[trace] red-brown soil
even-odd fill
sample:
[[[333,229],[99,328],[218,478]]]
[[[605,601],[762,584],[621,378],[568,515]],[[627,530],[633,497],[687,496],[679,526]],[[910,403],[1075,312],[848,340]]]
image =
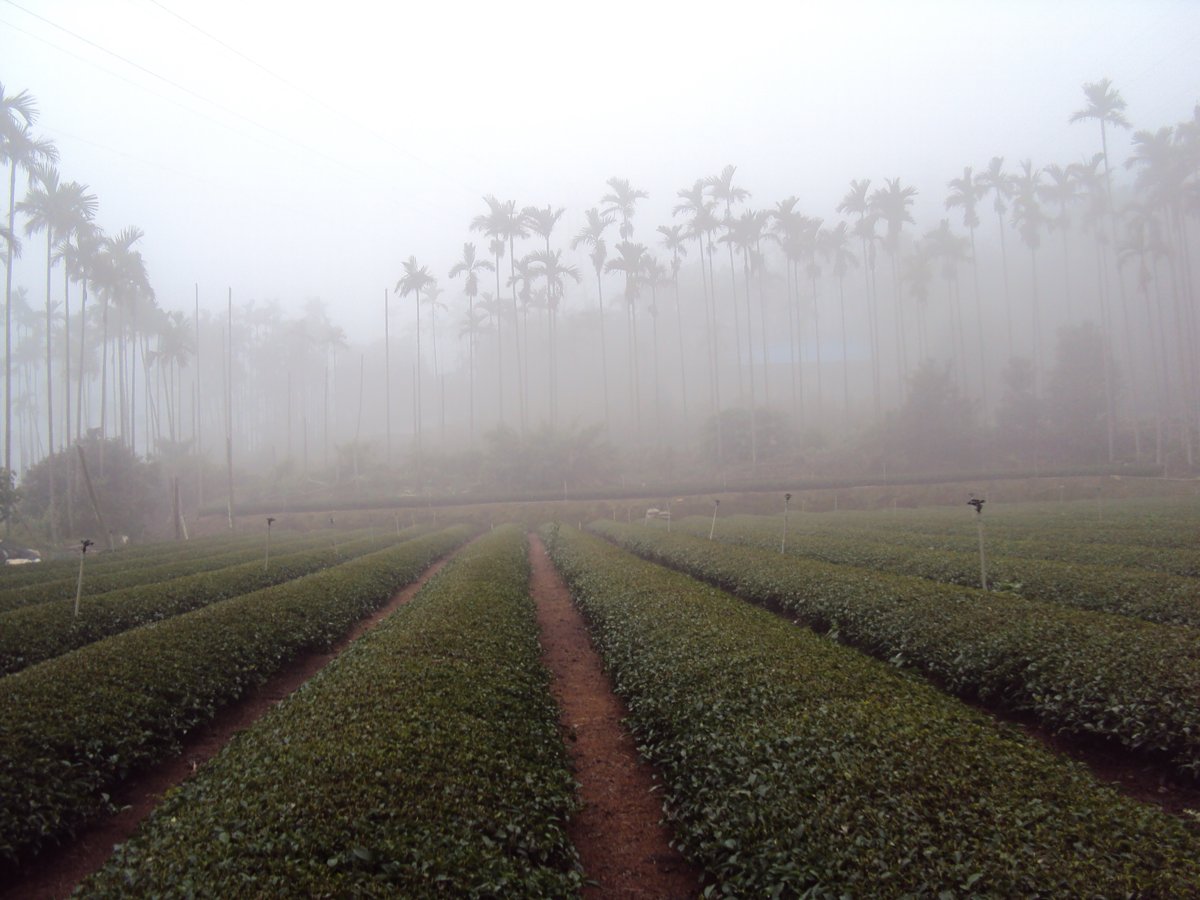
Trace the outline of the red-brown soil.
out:
[[[215,719],[189,736],[180,754],[129,780],[114,792],[113,800],[121,809],[116,815],[96,823],[69,845],[56,852],[49,853],[31,863],[22,878],[0,890],[0,900],[55,900],[69,896],[77,883],[102,866],[111,854],[113,846],[128,839],[141,821],[153,811],[167,790],[185,780],[203,763],[218,753],[236,733],[250,726],[281,700],[297,689],[351,644],[410,599],[448,560],[443,559],[424,572],[417,581],[397,593],[386,604],[358,623],[329,651],[311,653],[295,659],[269,680],[220,712]]]
[[[694,897],[700,893],[700,873],[670,846],[670,830],[661,823],[662,813],[653,769],[638,757],[634,739],[622,723],[627,711],[613,690],[579,612],[536,535],[531,535],[532,594],[536,603],[544,660],[553,677],[551,688],[561,710],[560,719],[584,804],[569,826],[569,833],[579,852],[589,884],[584,893],[585,898],[671,898]]]

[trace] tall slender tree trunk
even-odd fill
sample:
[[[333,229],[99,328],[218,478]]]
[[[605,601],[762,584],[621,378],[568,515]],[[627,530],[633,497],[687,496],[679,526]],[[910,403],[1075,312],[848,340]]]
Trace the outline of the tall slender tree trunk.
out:
[[[713,378],[714,396],[716,407],[716,423],[717,455],[718,467],[723,466],[723,425],[721,405],[719,355],[718,351],[719,327],[717,320],[717,308],[714,273],[712,257],[712,240],[709,234],[708,245],[708,260],[709,282],[712,292],[712,309],[713,319],[712,340]]]
[[[505,424],[504,408],[503,365],[502,315],[501,308],[502,299],[500,291],[500,255],[496,254],[495,272],[496,276],[496,293],[495,298],[496,306],[497,352],[497,379],[498,401],[498,419],[501,426]]]
[[[469,440],[473,445],[475,433],[475,338],[476,334],[473,310],[474,294],[468,294],[468,320],[470,327],[468,334],[469,368]]]
[[[4,466],[10,476],[15,476],[12,454],[12,422],[13,416],[12,393],[12,291],[13,243],[10,239],[6,244],[5,313],[5,389],[4,412],[5,417],[4,436]],[[10,164],[8,226],[10,234],[15,241],[15,190],[17,165],[15,161]],[[12,517],[8,516],[5,523],[5,539],[11,539],[12,531]]]
[[[416,353],[414,411],[416,446],[418,458],[422,455],[423,430],[422,386],[421,379],[421,333],[419,312],[420,308],[420,294],[416,291]]]
[[[510,271],[510,278],[512,282],[512,300],[514,315],[515,346],[518,382],[518,396],[520,423],[522,436],[527,434],[527,405],[525,368],[527,364],[522,351],[521,337],[521,319],[518,301],[515,274],[515,239],[510,236],[509,243]]]
[[[843,388],[843,430],[848,432],[850,415],[848,367],[848,347],[845,298],[844,291],[844,276],[838,275],[840,321],[841,323]]]
[[[1007,260],[1005,231],[1002,213],[997,212],[1002,260],[1002,267],[1004,294],[1004,305],[1006,317],[1007,335],[1007,355],[1010,361],[1014,353],[1014,339],[1012,319],[1012,308]]]
[[[731,241],[728,245],[731,284],[731,307],[733,311],[736,355],[738,394],[740,399],[745,397],[745,388],[743,374],[743,367],[740,338],[740,317],[738,309],[736,289],[736,268],[734,263],[733,246]]]
[[[973,288],[974,292],[977,324],[978,357],[981,391],[981,406],[985,419],[988,413],[987,366],[986,345],[984,340],[983,311],[979,286],[978,267],[975,240],[975,228],[969,228],[971,244]]]
[[[611,434],[610,404],[609,389],[609,377],[607,361],[607,352],[605,332],[605,313],[603,301],[602,278],[601,270],[598,266],[596,270],[598,293],[599,331],[602,354],[602,373],[604,404],[604,413],[606,434]]]
[[[76,425],[75,430],[76,440],[83,439],[86,419],[84,415],[84,398],[86,330],[87,279],[86,275],[81,281],[82,289],[79,319],[79,350],[77,380],[76,411]]]
[[[757,465],[758,461],[757,444],[757,409],[752,338],[753,320],[750,298],[751,294],[749,252],[748,248],[743,251],[743,272],[746,297],[747,329],[747,358],[750,390],[751,460],[753,465]],[[732,254],[732,244],[730,248]]]
[[[71,376],[70,353],[71,349],[70,334],[70,319],[69,294],[70,274],[64,257],[64,347],[63,351],[64,373],[63,389],[64,395],[64,448],[70,449],[71,441]]]
[[[392,465],[392,440],[391,417],[392,405],[391,394],[390,359],[390,326],[389,321],[390,317],[388,308],[389,298],[389,291],[385,288],[384,294],[385,302],[384,306],[385,314],[384,320],[385,328],[385,417],[386,439],[386,456],[388,467]],[[289,427],[289,442],[291,432]]]
[[[684,325],[681,306],[677,268],[674,277],[674,290],[677,320],[678,347],[679,351],[681,387],[681,402],[684,427],[686,431],[689,426],[689,419],[687,397],[687,387],[683,333]]]
[[[51,286],[52,264],[52,244],[53,228],[47,223],[46,315],[46,352],[47,452],[50,463],[48,469],[49,499],[49,525],[51,540],[56,542],[58,538],[58,525],[55,468],[53,457],[55,452],[54,429],[54,417],[52,365],[52,305]]]
[[[819,304],[817,276],[814,271],[811,277],[813,295],[814,337],[816,360],[817,414],[818,418],[824,415],[823,392],[823,368],[819,322]]]

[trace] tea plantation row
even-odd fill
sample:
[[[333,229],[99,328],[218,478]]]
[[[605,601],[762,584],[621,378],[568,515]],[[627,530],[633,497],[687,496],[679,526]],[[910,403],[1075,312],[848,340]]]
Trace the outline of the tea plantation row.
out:
[[[576,804],[573,783],[540,656],[524,538],[514,526],[497,529],[459,555],[412,600],[228,746],[222,754],[170,796],[141,829],[79,893],[83,896],[359,896],[562,897],[577,894],[583,881],[564,823]]]
[[[299,652],[327,646],[438,558],[466,540],[470,532],[462,526],[445,529],[284,584],[217,602],[198,610],[111,637],[0,679],[0,876],[11,875],[20,859],[69,838],[84,823],[110,808],[110,793],[126,776],[176,752],[183,737],[253,685],[261,682]]]
[[[884,659],[918,669],[953,693],[1031,714],[1054,730],[1113,739],[1131,750],[1164,755],[1176,770],[1191,777],[1200,776],[1200,660],[1195,631],[1031,600],[828,563],[647,528],[600,521],[590,527],[640,555],[688,573],[755,602],[779,606],[809,624]]]
[[[273,556],[267,566],[261,556],[253,561],[213,571],[204,570],[163,582],[142,584],[123,590],[115,590],[82,600],[76,616],[71,602],[60,601],[25,607],[0,615],[0,674],[8,674],[126,630],[198,608],[220,600],[283,583],[330,566],[395,544],[398,538],[389,536],[342,542],[336,554],[326,539],[309,549]]]
[[[1002,586],[1025,597],[1120,614],[1167,624],[1200,625],[1200,579],[1153,571],[987,554],[989,586]],[[824,533],[791,534],[786,545],[787,553],[831,563],[863,567],[968,587],[980,587],[980,561],[977,549],[971,553],[919,547],[902,538],[865,540],[853,534]],[[713,535],[725,540],[779,551],[782,543],[782,520],[763,517],[734,516],[719,521]],[[691,517],[672,523],[672,529],[706,537],[712,529],[710,519]]]
[[[201,544],[177,544],[159,545],[159,553],[134,559],[115,561],[111,555],[94,556],[90,552],[85,561],[83,597],[171,579],[187,574],[234,565],[255,559],[262,561],[264,557],[264,544],[258,541],[251,547],[243,539],[240,543],[214,548]],[[74,599],[78,583],[79,560],[77,556],[66,571],[55,577],[42,579],[30,584],[8,587],[0,592],[0,613],[43,603]],[[318,546],[315,539],[306,536],[286,538],[277,542],[280,554]],[[320,542],[321,547],[330,545],[326,540]],[[0,585],[7,585],[6,581],[0,580]]]
[[[563,527],[542,532],[588,619],[597,645],[630,711],[630,720],[643,752],[657,765],[665,780],[667,813],[681,848],[715,879],[707,893],[734,897],[937,896],[1191,896],[1200,884],[1200,837],[1177,820],[1097,786],[1086,772],[910,676],[682,575],[638,559],[596,538]],[[647,533],[647,546],[668,536]],[[744,556],[743,569],[757,564]]]

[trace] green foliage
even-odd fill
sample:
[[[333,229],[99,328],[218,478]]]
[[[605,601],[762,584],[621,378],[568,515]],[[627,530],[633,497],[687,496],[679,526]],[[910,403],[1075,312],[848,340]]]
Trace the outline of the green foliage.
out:
[[[492,487],[510,490],[542,490],[561,491],[563,484],[574,490],[604,483],[614,464],[613,452],[601,436],[604,427],[598,425],[557,431],[544,424],[540,429],[523,436],[504,425],[484,435],[486,445],[482,465],[483,482]]]
[[[395,544],[398,538],[390,535],[382,538],[365,538],[341,544],[336,551],[323,540],[320,547],[273,556],[265,569],[262,558],[235,566],[112,591],[81,600],[77,616],[71,598],[28,606],[0,615],[0,674],[8,674],[126,630],[200,608],[209,604],[285,582]]]
[[[911,374],[907,397],[891,424],[892,445],[889,450],[898,469],[912,471],[935,471],[970,465],[978,439],[974,412],[968,399],[959,392],[948,365],[940,366],[930,360],[926,360]]]
[[[1164,758],[1184,776],[1200,777],[1200,662],[1194,630],[1064,607],[1002,593],[980,591],[848,566],[839,566],[635,526],[597,521],[591,527],[637,553],[722,587],[748,600],[778,606],[812,626],[888,661],[913,667],[953,693],[1033,715],[1052,730],[1111,739],[1134,751]]]
[[[589,621],[593,638],[628,708],[640,748],[664,778],[665,808],[682,851],[703,866],[712,882],[705,895],[734,897],[1181,896],[1194,894],[1200,879],[1200,836],[1164,813],[1098,786],[1082,768],[1051,754],[1009,726],[998,724],[897,668],[885,665],[675,572],[643,562],[603,542],[563,527],[553,555]]]
[[[1094,324],[1089,322],[1081,325],[1061,328],[1058,334],[1055,364],[1050,374],[1047,392],[1047,411],[1058,454],[1061,458],[1091,463],[1102,462],[1106,452],[1107,401],[1105,395],[1105,361],[1107,356],[1109,379],[1115,379],[1116,367],[1102,334]]]
[[[160,552],[135,558],[120,556],[118,561],[90,547],[85,563],[84,597],[146,584],[153,584],[184,576],[226,567],[263,557],[263,547],[252,545],[242,538],[236,543],[210,548],[220,551],[213,553],[208,546],[170,544],[171,552]],[[0,590],[0,614],[13,610],[38,604],[74,598],[78,584],[79,558],[78,553],[54,571],[60,577],[52,577]],[[318,543],[309,539],[290,538],[280,542],[279,553],[295,552]]]
[[[575,805],[574,788],[540,656],[523,535],[511,526],[493,532],[454,560],[411,601],[232,743],[221,755],[172,794],[133,839],[121,846],[105,868],[82,885],[82,897],[198,892],[210,896],[351,896],[562,897],[576,895],[582,884],[576,854],[565,832],[564,821]]]
[[[753,420],[749,409],[739,407],[722,410],[704,421],[701,430],[701,454],[710,464],[751,464],[755,449],[760,462],[786,458],[793,452],[796,440],[785,417],[773,410],[766,408],[755,409]],[[718,452],[718,414],[720,431],[720,451]]]
[[[466,540],[470,532],[458,525],[287,583],[212,604],[201,609],[111,637],[0,679],[0,879],[13,873],[21,859],[66,839],[88,821],[110,809],[110,791],[129,775],[176,752],[183,737],[253,685],[260,683],[300,652],[330,645],[353,623],[381,604],[435,560]]]
[[[6,468],[0,467],[0,522],[9,522],[21,501],[21,493],[16,486],[15,474]]]
[[[140,539],[155,522],[170,520],[170,499],[165,482],[157,464],[141,460],[117,439],[101,440],[96,437],[89,437],[80,442],[105,524],[111,532]],[[27,520],[49,524],[52,514],[60,529],[74,524],[73,536],[89,536],[101,546],[108,540],[95,517],[83,477],[77,474],[79,452],[73,447],[42,459],[27,471],[22,481],[22,514]],[[54,470],[56,485],[56,504],[51,510],[49,484],[51,466]]]
[[[1200,579],[1150,571],[1135,571],[1098,563],[1116,553],[1106,548],[1095,551],[1093,564],[1009,556],[1000,552],[1002,545],[989,541],[987,555],[989,579],[993,585],[1020,585],[1019,592],[1023,597],[1134,617],[1164,624],[1182,624],[1200,627]],[[917,577],[963,586],[978,587],[980,574],[978,543],[953,549],[930,546],[930,539],[893,530],[840,533],[824,530],[793,534],[788,552],[809,559]],[[719,520],[718,538],[766,549],[778,547],[781,522],[778,518],[738,516]],[[701,516],[675,522],[673,527],[695,535],[708,536],[709,523]],[[1181,554],[1180,565],[1200,565],[1195,554]]]

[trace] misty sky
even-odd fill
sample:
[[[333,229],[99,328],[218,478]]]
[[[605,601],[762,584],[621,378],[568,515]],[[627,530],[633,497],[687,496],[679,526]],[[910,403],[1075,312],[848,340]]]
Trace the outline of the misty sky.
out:
[[[488,243],[467,229],[487,192],[526,205],[567,206],[555,242],[563,247],[614,175],[652,193],[635,215],[636,239],[651,243],[656,225],[669,223],[676,190],[733,162],[755,205],[797,194],[802,211],[831,220],[850,179],[899,177],[921,191],[914,213],[920,228],[941,219],[946,180],[995,156],[1067,164],[1099,149],[1095,126],[1066,123],[1083,102],[1081,83],[1109,77],[1125,97],[1133,126],[1154,128],[1190,117],[1200,94],[1200,2],[1004,2],[802,3],[614,2],[422,3],[138,0],[0,0],[0,79],[9,93],[27,88],[40,102],[39,131],[58,142],[63,177],[88,183],[101,200],[97,221],[111,232],[135,224],[147,232],[143,250],[161,307],[190,308],[194,282],[200,282],[202,307],[216,309],[232,285],[235,301],[278,299],[298,313],[307,298],[321,297],[353,341],[377,336],[383,290],[396,284],[402,260],[413,254],[443,280],[465,240]],[[15,280],[41,299],[39,254],[29,242]],[[1110,146],[1115,162],[1126,157],[1127,133]]]

